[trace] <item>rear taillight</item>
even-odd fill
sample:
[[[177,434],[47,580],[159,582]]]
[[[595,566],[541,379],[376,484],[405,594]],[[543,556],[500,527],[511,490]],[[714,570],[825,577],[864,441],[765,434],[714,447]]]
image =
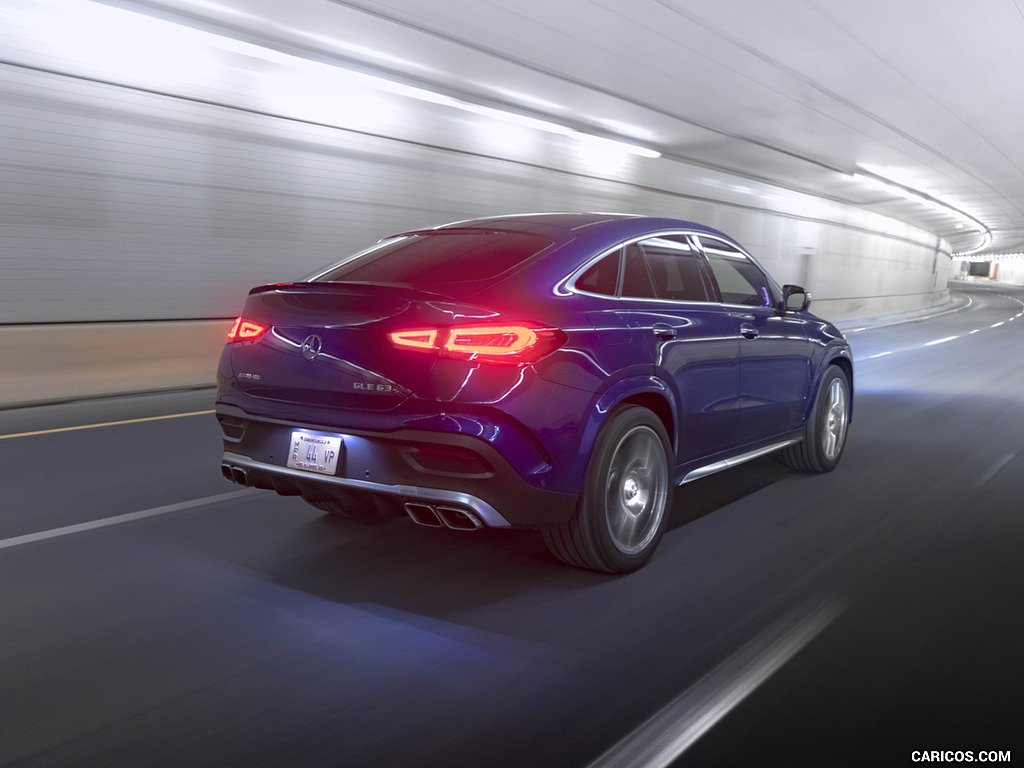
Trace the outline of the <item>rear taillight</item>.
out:
[[[394,332],[388,335],[395,346],[413,349],[435,349],[438,333],[438,329],[431,329],[427,330],[406,331]]]
[[[268,325],[258,323],[248,320],[243,317],[237,317],[233,325],[226,338],[226,343],[231,343],[254,340],[261,336],[269,329]]]
[[[519,326],[490,326],[486,327],[476,327],[454,328],[449,331],[443,348],[451,354],[462,355],[515,355],[528,350],[535,346],[538,340],[537,332],[530,328]]]
[[[437,328],[398,331],[389,334],[390,341],[399,348],[436,351],[443,356],[466,359],[482,362],[506,362],[511,363],[534,362],[564,343],[565,337],[562,332],[554,329],[509,324],[505,325],[475,325],[441,329]]]

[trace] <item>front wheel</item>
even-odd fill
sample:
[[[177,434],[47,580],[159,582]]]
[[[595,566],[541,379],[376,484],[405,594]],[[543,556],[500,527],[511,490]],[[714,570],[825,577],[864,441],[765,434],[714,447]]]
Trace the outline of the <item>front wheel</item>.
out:
[[[569,522],[542,529],[545,542],[552,553],[567,563],[580,567],[611,573],[619,573],[638,569],[650,559],[665,530],[674,487],[671,476],[670,445],[664,426],[650,409],[628,404],[613,411],[600,431],[590,460],[585,485],[574,516]]]
[[[850,405],[850,389],[846,374],[838,367],[832,364],[825,372],[820,383],[807,426],[807,434],[801,442],[783,449],[780,455],[782,462],[797,470],[821,473],[831,471],[838,464],[845,447],[849,423]]]

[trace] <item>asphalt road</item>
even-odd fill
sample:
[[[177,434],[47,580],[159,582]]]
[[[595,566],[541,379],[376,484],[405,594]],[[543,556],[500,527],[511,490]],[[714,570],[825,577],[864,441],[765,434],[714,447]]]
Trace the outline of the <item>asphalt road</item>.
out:
[[[846,456],[833,474],[809,477],[766,458],[685,486],[677,493],[671,528],[653,561],[640,572],[617,578],[571,569],[558,564],[531,532],[436,532],[403,520],[384,527],[351,527],[297,501],[230,485],[219,476],[220,441],[209,391],[117,398],[0,412],[0,766],[583,766],[912,765],[915,751],[1007,752],[1024,761],[1024,312],[1024,288],[970,285],[956,289],[970,305],[932,318],[848,332],[857,360],[855,415]]]

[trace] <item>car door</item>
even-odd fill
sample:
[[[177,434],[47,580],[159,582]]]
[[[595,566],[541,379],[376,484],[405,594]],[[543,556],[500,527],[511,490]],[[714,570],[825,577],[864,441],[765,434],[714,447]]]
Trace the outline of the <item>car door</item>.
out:
[[[781,291],[753,259],[729,243],[711,236],[699,235],[698,241],[711,269],[723,306],[731,317],[739,343],[739,411],[731,444],[738,446],[755,443],[788,433],[800,427],[806,408],[811,378],[811,352],[804,323],[798,316],[781,312]]]
[[[728,310],[709,300],[709,280],[696,249],[685,233],[649,238],[625,245],[621,297],[623,310],[636,331],[634,339],[654,365],[656,374],[672,388],[678,411],[677,453],[679,464],[695,462],[728,449],[736,421],[739,394],[738,343],[733,320]]]

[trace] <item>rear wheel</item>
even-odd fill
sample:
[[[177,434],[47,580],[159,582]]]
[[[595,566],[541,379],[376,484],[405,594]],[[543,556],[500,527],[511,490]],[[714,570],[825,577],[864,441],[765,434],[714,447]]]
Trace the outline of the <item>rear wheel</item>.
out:
[[[831,471],[838,464],[845,447],[848,429],[850,406],[850,389],[845,373],[835,365],[828,368],[822,378],[807,426],[807,434],[801,442],[782,450],[779,457],[787,465],[797,470],[821,473]]]
[[[584,489],[573,518],[566,523],[542,529],[545,542],[554,555],[571,565],[611,573],[626,572],[640,567],[650,559],[665,530],[674,486],[670,476],[670,445],[664,426],[649,409],[628,404],[613,411],[599,433],[591,458]]]

